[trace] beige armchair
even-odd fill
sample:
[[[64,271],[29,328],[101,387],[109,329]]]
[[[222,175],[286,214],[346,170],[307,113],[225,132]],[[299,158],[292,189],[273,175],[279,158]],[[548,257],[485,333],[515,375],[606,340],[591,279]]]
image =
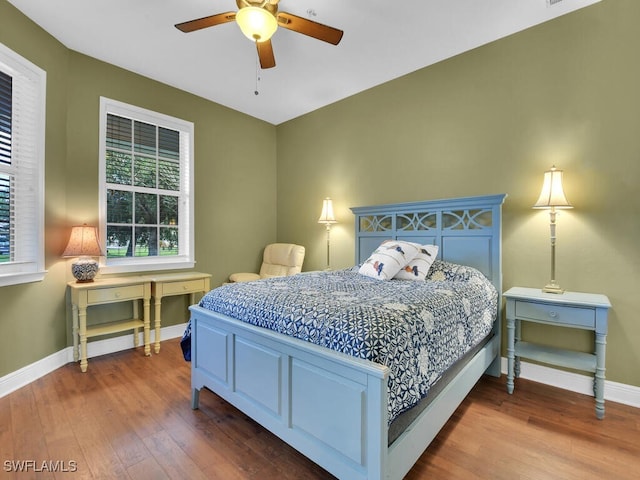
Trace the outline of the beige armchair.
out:
[[[229,282],[245,282],[265,278],[287,276],[301,272],[305,254],[305,247],[300,245],[280,243],[274,243],[266,246],[263,253],[263,261],[259,274],[253,273],[235,273],[229,276]]]

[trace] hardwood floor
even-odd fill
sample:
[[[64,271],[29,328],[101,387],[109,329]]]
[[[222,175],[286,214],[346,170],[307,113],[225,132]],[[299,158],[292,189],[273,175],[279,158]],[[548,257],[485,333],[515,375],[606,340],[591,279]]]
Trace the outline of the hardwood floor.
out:
[[[183,361],[177,339],[162,342],[161,353],[148,358],[138,349],[90,359],[87,373],[82,374],[76,364],[69,364],[17,391],[0,399],[0,478],[149,479],[285,479],[329,479],[333,477],[209,391],[202,391],[199,410],[190,410],[190,365]],[[553,479],[637,479],[640,475],[640,409],[607,402],[605,420],[595,419],[593,398],[518,379],[515,393],[511,396],[505,393],[505,380],[486,377],[481,380],[407,476],[406,480],[429,479],[515,479],[530,480]]]

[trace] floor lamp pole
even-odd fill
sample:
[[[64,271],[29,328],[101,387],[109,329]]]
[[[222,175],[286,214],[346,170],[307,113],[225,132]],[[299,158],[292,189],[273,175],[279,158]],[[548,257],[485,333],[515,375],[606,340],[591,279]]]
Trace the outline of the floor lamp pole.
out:
[[[331,224],[337,223],[333,211],[333,206],[332,201],[330,197],[326,197],[323,201],[323,205],[322,210],[318,223],[325,224],[326,228],[327,244],[327,254],[326,271],[330,270],[330,234]]]
[[[330,270],[330,235],[331,225],[330,223],[326,223],[326,227],[327,245],[327,256],[326,269],[324,270]]]

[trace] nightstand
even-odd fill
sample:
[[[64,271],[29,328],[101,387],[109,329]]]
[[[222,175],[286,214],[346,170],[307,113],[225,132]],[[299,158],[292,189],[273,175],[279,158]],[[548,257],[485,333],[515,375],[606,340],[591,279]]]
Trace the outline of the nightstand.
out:
[[[507,390],[510,395],[514,390],[514,377],[518,377],[520,372],[520,358],[525,358],[551,365],[594,373],[594,389],[596,417],[601,420],[604,416],[604,398],[605,356],[608,310],[612,307],[606,295],[588,293],[566,292],[562,294],[544,293],[540,289],[513,287],[503,294],[506,299],[507,349],[508,370]],[[595,349],[593,354],[561,349],[522,341],[521,334],[521,321],[523,321],[595,331]]]
[[[87,359],[87,338],[107,334],[133,330],[134,335],[133,339],[134,347],[138,347],[138,332],[141,327],[144,333],[144,355],[150,355],[150,306],[151,288],[150,281],[143,277],[133,277],[107,278],[85,283],[69,282],[73,316],[73,346],[74,361],[80,360],[80,367],[82,372],[86,372],[88,364]],[[92,306],[119,302],[132,301],[133,307],[133,318],[87,327],[87,309]],[[139,299],[143,304],[143,317],[139,317]]]

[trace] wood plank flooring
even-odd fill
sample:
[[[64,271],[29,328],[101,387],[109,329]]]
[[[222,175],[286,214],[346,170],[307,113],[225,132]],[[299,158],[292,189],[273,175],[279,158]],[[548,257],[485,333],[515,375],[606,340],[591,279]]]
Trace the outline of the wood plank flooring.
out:
[[[209,391],[202,391],[199,411],[190,409],[190,366],[182,360],[178,340],[163,341],[161,354],[144,358],[142,348],[90,359],[87,373],[82,374],[77,364],[69,364],[0,400],[0,478],[37,479],[182,479],[266,480],[332,479],[329,474]],[[486,377],[481,380],[407,476],[407,480],[427,479],[460,480],[479,479],[504,480],[579,479],[640,479],[640,410],[606,401],[606,417],[602,422],[595,419],[593,398],[519,379],[513,396],[505,393],[505,380]]]

